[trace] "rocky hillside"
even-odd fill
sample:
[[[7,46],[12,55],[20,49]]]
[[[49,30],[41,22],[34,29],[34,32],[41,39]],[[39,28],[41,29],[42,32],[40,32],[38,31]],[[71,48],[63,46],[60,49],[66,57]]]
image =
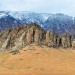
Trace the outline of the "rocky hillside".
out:
[[[5,29],[10,28],[16,25],[18,25],[22,26],[26,24],[27,23],[31,24],[29,23],[34,22],[36,23],[42,27],[46,30],[53,30],[53,31],[58,33],[62,33],[66,32],[73,33],[75,32],[75,18],[67,15],[61,14],[57,13],[59,14],[42,13],[28,12],[23,12],[25,11],[20,12],[16,12],[12,11],[8,12],[10,11],[0,11],[0,30],[3,29],[1,30]]]
[[[23,27],[18,26],[5,30],[0,31],[0,50],[6,50],[7,49],[12,50],[12,52],[20,50],[22,48],[27,46],[28,45],[33,43],[37,45],[44,45],[50,47],[56,48],[60,47],[67,48],[73,46],[71,45],[75,46],[75,42],[74,39],[75,39],[74,35],[75,34],[71,35],[68,33],[64,33],[63,35],[59,35],[56,33],[52,31],[46,31],[38,25],[35,23],[30,24],[32,25],[28,25],[22,26]],[[73,41],[73,45],[72,43]]]

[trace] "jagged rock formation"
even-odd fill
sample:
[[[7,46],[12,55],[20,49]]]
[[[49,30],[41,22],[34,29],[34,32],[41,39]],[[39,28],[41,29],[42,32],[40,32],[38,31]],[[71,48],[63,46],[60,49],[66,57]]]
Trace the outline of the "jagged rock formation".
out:
[[[11,47],[12,51],[18,52],[16,51],[18,50],[24,46],[24,41],[26,34],[26,33],[25,31],[19,39],[18,37],[18,39],[15,43],[15,45],[12,49]]]
[[[34,40],[35,43],[40,43],[40,32],[37,28],[35,31]]]
[[[33,43],[33,28],[32,26],[29,30],[28,28],[27,37],[27,42],[29,45],[32,41]]]
[[[62,37],[62,47],[65,48],[72,46],[71,45],[71,43],[70,34],[66,33],[64,33]]]
[[[74,49],[75,44],[75,40],[74,42],[75,37],[74,36],[69,34],[70,33],[65,33],[62,35],[57,35],[59,34],[52,32],[54,31],[46,31],[43,29],[38,25],[34,23],[30,24],[32,25],[26,25],[22,27],[18,26],[12,28],[7,30],[1,31],[0,32],[0,49],[3,50],[10,49],[12,53],[13,51],[15,53],[19,52],[19,50],[27,45],[34,43],[38,45],[43,44],[41,45],[45,45],[49,47],[54,47],[52,48],[58,47],[67,48],[72,46]]]
[[[52,47],[58,47],[59,45],[59,37],[58,37],[56,33],[55,35],[55,33],[51,31],[52,32],[48,31],[47,30],[46,37],[46,42],[47,46]]]
[[[53,33],[48,31],[47,30],[46,37],[46,43],[49,47],[53,47]]]

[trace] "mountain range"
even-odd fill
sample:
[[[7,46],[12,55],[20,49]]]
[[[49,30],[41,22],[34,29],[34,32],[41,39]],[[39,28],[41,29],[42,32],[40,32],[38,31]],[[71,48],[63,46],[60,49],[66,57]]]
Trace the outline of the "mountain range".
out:
[[[46,30],[48,30],[53,31],[58,33],[62,33],[66,32],[73,33],[75,32],[75,18],[70,16],[59,13],[55,14],[45,13],[37,13],[33,12],[19,11],[0,11],[0,30],[2,30],[13,27],[13,26],[20,25],[21,26],[32,23],[33,22],[37,23],[39,25],[45,29]]]

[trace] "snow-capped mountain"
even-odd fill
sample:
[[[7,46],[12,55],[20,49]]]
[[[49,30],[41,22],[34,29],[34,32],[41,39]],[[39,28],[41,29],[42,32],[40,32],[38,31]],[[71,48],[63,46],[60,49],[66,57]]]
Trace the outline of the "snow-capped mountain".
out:
[[[21,11],[23,12],[19,11],[16,12],[12,11],[0,11],[0,29],[5,29],[10,28],[16,25],[26,25],[24,24],[34,22],[38,24],[42,27],[47,30],[52,30],[59,33],[68,32],[72,33],[73,32],[74,34],[75,30],[75,18],[67,15],[61,14],[56,14],[42,13],[29,12]]]

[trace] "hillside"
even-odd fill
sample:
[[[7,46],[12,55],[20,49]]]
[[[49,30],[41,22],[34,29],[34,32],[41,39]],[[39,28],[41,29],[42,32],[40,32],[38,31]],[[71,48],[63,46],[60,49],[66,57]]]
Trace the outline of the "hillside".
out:
[[[73,62],[75,62],[74,58],[75,60],[75,35],[73,34],[68,33],[60,34],[60,35],[52,31],[47,30],[47,31],[45,30],[37,24],[35,23],[30,23],[32,24],[28,24],[24,26],[18,26],[18,25],[14,27],[4,30],[1,30],[0,33],[0,75],[74,75],[75,73],[75,63]]]
[[[71,49],[70,48],[66,50],[66,49],[59,48],[59,49],[50,48],[45,46],[39,46],[32,44],[26,47],[21,50],[20,49],[20,53],[15,55],[11,55],[10,53],[6,51],[4,52],[0,52],[0,75],[11,75],[9,74],[14,75],[75,75],[75,62],[74,64],[75,60],[75,51]]]

